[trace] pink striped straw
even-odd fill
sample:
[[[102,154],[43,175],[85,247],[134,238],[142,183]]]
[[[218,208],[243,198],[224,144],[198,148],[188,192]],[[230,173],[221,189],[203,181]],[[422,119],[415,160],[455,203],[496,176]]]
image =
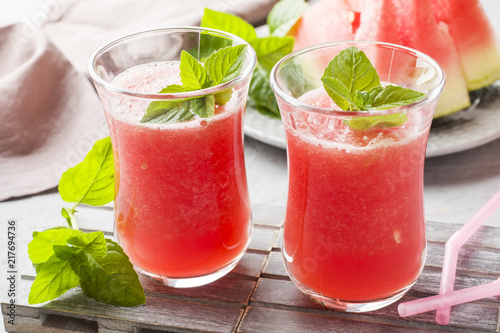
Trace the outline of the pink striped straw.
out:
[[[482,224],[486,220],[500,207],[500,190],[472,217],[472,218],[450,237],[445,246],[445,251],[442,275],[439,295],[400,304],[398,308],[399,315],[404,317],[437,309],[436,322],[442,325],[447,325],[449,321],[451,306],[479,299],[496,295],[500,295],[500,278],[494,282],[482,285],[455,291],[454,286],[458,254],[459,250],[478,229]]]
[[[500,190],[472,217],[472,218],[450,237],[445,246],[445,251],[442,275],[441,277],[440,294],[445,294],[454,290],[454,286],[458,254],[459,250],[478,229],[500,206]],[[447,306],[445,307],[437,308],[436,319],[437,324],[446,325],[450,322],[449,321],[451,307]]]
[[[490,283],[472,287],[450,292],[408,302],[399,304],[398,308],[398,312],[400,316],[404,317],[443,308],[476,300],[497,295],[500,295],[500,279]]]

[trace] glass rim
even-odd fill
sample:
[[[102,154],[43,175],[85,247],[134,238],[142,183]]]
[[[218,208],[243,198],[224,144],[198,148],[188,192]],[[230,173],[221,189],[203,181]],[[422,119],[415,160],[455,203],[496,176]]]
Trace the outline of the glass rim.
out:
[[[138,98],[164,100],[192,98],[201,97],[219,92],[233,86],[238,82],[244,79],[253,73],[254,68],[256,64],[256,53],[249,43],[236,35],[219,30],[208,28],[189,26],[173,26],[167,27],[144,30],[117,38],[112,41],[107,43],[92,54],[88,64],[88,71],[92,80],[110,92],[116,93]],[[135,38],[167,32],[176,32],[209,32],[224,36],[243,44],[247,44],[246,52],[246,56],[250,56],[249,61],[242,69],[239,75],[231,80],[216,86],[194,91],[175,93],[144,93],[128,89],[120,88],[106,81],[97,74],[95,67],[96,62],[99,57],[114,46]]]
[[[411,48],[396,44],[383,42],[371,41],[352,41],[342,41],[323,43],[300,49],[289,54],[276,63],[271,72],[270,77],[270,84],[273,91],[281,98],[292,106],[307,111],[316,112],[330,115],[348,117],[366,117],[391,114],[401,112],[401,108],[408,109],[424,105],[439,96],[446,82],[446,76],[444,71],[436,60],[424,53]],[[433,68],[439,76],[439,82],[433,86],[424,99],[408,105],[382,110],[364,111],[351,111],[337,110],[329,108],[314,106],[303,102],[285,92],[279,85],[277,81],[277,77],[278,69],[284,65],[292,61],[299,56],[305,53],[327,48],[340,46],[347,45],[352,46],[361,45],[365,45],[378,47],[382,46],[404,51],[415,56],[417,58],[422,58]]]

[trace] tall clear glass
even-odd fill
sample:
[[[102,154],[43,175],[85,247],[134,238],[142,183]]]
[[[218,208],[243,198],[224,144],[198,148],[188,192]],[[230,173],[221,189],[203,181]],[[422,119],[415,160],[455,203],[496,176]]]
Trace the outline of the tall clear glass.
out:
[[[444,72],[433,59],[417,51],[396,45],[371,42],[340,42],[315,46],[298,51],[284,58],[275,66],[271,75],[271,84],[277,98],[285,128],[287,145],[289,189],[284,228],[283,255],[286,268],[292,280],[304,292],[328,307],[351,312],[371,311],[387,305],[402,297],[416,281],[423,268],[426,254],[426,242],[423,203],[423,172],[427,139],[435,108],[445,81]],[[380,111],[340,111],[323,89],[320,79],[327,64],[341,51],[351,46],[355,46],[365,52],[377,70],[382,82],[413,89],[428,94],[424,100],[407,106]],[[366,119],[385,116],[408,117],[405,123],[397,126],[383,121],[372,127],[364,126]]]
[[[179,81],[179,64],[181,52],[185,50],[202,62],[214,50],[224,46],[247,44],[244,40],[228,33],[195,27],[173,27],[142,32],[121,38],[103,47],[90,59],[89,70],[103,106],[112,140],[116,180],[114,210],[115,232],[120,244],[138,271],[174,287],[193,287],[209,283],[228,273],[238,262],[248,247],[252,229],[251,214],[244,161],[243,140],[243,120],[250,79],[256,62],[255,51],[248,45],[242,70],[239,76],[221,85],[193,92],[163,94],[157,93],[166,86]],[[140,123],[151,102],[166,103],[188,98],[194,99],[232,90],[232,97],[226,105],[216,105],[215,114],[212,118],[195,118],[189,121],[172,123]]]

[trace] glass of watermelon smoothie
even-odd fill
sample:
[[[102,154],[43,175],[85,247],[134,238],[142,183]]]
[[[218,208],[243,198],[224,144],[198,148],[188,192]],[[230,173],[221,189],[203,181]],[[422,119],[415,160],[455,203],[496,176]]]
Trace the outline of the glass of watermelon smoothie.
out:
[[[243,141],[243,120],[250,79],[256,62],[255,51],[247,46],[240,75],[220,85],[195,91],[159,94],[161,90],[170,84],[180,84],[180,55],[184,49],[202,63],[213,51],[226,46],[248,45],[245,41],[233,35],[209,29],[194,27],[173,27],[142,32],[116,40],[96,52],[88,66],[103,106],[112,140],[115,174],[115,190],[114,213],[115,232],[120,244],[138,271],[173,287],[192,287],[207,284],[225,275],[235,266],[246,251],[252,231],[251,213],[244,160]],[[215,104],[215,114],[209,118],[195,117],[191,120],[172,123],[140,122],[151,103],[171,103],[180,99],[189,100],[232,90],[229,101],[223,105]]]
[[[426,145],[434,110],[445,80],[443,71],[433,59],[417,51],[396,45],[371,42],[340,42],[315,46],[297,51],[282,59],[271,72],[271,84],[277,98],[285,130],[287,144],[289,185],[282,252],[286,268],[292,280],[302,291],[328,307],[350,312],[361,312],[379,309],[401,298],[416,281],[423,268],[426,254],[426,242],[423,203],[423,173]],[[320,79],[327,64],[341,51],[353,45],[364,52],[377,70],[382,85],[398,85],[427,94],[421,101],[402,107],[376,111],[342,111],[327,94]],[[363,129],[364,120],[392,114],[407,117],[407,121],[398,125],[382,122]]]

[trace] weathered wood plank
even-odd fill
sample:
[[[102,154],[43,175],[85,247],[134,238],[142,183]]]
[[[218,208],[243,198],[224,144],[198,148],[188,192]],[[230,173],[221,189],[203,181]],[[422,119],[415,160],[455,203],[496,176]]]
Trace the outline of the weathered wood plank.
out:
[[[500,256],[498,252],[487,249],[483,250],[466,247],[468,248],[460,248],[457,264],[457,271],[469,274],[489,274],[496,277],[499,273]],[[441,270],[443,263],[445,250],[443,246],[437,244],[429,243],[428,248],[426,264],[427,267],[434,267]]]
[[[386,332],[409,332],[408,327],[397,326],[391,325],[365,322],[311,313],[306,313],[275,309],[261,308],[250,306],[245,313],[244,317],[238,329],[238,332],[257,333],[303,333],[307,332],[322,333],[332,333],[336,332],[349,333],[357,333],[361,332],[365,333]],[[417,333],[429,332],[428,330],[414,329],[411,331]]]
[[[238,264],[228,275],[242,276],[254,278],[252,279],[257,280],[260,275],[267,258],[265,254],[254,253],[250,253],[246,252]]]
[[[282,226],[283,222],[283,219],[285,211],[285,207],[281,206],[266,205],[261,204],[257,205],[252,205],[253,221],[255,225],[260,225],[274,227],[278,228]]]
[[[288,275],[283,262],[282,253],[278,251],[274,251],[269,254],[268,259],[262,273],[266,277],[283,278],[287,279]]]
[[[256,225],[253,230],[252,238],[249,246],[249,250],[268,252],[272,249],[273,245],[278,234],[278,230],[269,229],[260,227]]]
[[[231,276],[226,276],[210,284],[194,288],[177,288],[169,287],[160,282],[148,277],[140,275],[140,280],[146,293],[150,296],[161,298],[186,300],[189,298],[196,302],[214,304],[225,302],[225,306],[232,304],[237,307],[242,308],[248,303],[251,294],[257,282],[249,280],[235,278]]]
[[[229,307],[213,304],[204,304],[177,300],[147,297],[146,305],[129,308],[109,306],[95,301],[86,297],[80,289],[73,289],[57,299],[40,306],[33,306],[32,310],[37,311],[42,319],[42,314],[69,317],[98,322],[102,320],[107,320],[107,329],[122,331],[129,326],[161,330],[183,329],[206,332],[234,332],[244,310],[229,306]],[[19,280],[18,288],[27,289],[31,281]],[[26,299],[20,299],[18,307],[27,306]],[[6,304],[2,304],[2,313],[7,314]]]
[[[296,308],[300,308],[300,311],[311,311],[325,315],[331,315],[335,316],[339,315],[337,311],[330,310],[314,301],[309,297],[298,290],[296,286],[290,281],[286,281],[270,279],[260,279],[256,289],[251,299],[254,306],[273,306],[279,308],[286,308],[292,311]],[[471,328],[484,331],[495,332],[498,322],[498,307],[493,304],[488,305],[481,302],[475,302],[453,307],[453,313],[450,322],[449,327],[463,328]],[[427,313],[405,319],[399,317],[397,310],[397,306],[400,302],[397,303],[377,311],[360,314],[342,314],[342,317],[353,320],[362,320],[375,321],[374,318],[381,317],[390,319],[392,323],[404,326],[404,321],[409,322],[417,322],[435,325],[435,313]],[[402,303],[416,298],[410,294],[401,299]]]
[[[497,228],[485,226],[481,226],[470,238],[468,242],[464,245],[470,247],[482,247],[500,250],[500,228]],[[426,221],[426,225],[427,237],[428,241],[441,242],[446,243],[451,236],[462,226],[462,224],[446,223],[442,223],[430,221]]]

